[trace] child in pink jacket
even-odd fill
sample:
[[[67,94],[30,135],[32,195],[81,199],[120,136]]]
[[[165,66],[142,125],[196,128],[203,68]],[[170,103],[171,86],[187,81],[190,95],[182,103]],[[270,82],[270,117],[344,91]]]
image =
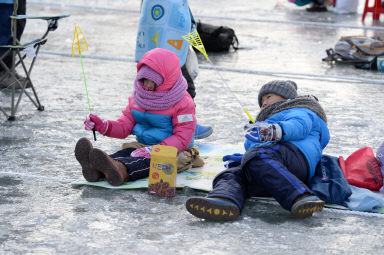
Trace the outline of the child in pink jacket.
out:
[[[83,175],[88,182],[95,182],[105,177],[112,186],[118,186],[127,181],[132,181],[143,178],[148,177],[152,146],[157,144],[177,147],[178,153],[192,146],[194,133],[196,125],[195,106],[191,97],[187,92],[187,83],[181,72],[179,60],[175,53],[161,48],[155,48],[144,55],[137,65],[137,74],[134,84],[134,90],[129,99],[129,103],[117,120],[103,120],[95,114],[88,115],[84,123],[86,130],[95,130],[105,136],[123,139],[132,134],[136,136],[138,142],[146,146],[138,149],[130,148],[124,149],[110,155],[99,149],[93,148],[92,143],[86,138],[80,138],[75,147],[75,155],[81,166]]]

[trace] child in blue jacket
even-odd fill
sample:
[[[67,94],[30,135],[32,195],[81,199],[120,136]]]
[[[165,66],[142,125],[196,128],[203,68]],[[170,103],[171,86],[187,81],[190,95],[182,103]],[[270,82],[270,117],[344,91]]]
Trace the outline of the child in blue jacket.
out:
[[[186,202],[186,209],[196,217],[216,221],[236,220],[244,206],[245,199],[252,197],[272,196],[285,209],[290,211],[295,218],[305,218],[311,216],[314,212],[323,210],[324,202],[314,195],[308,187],[308,181],[313,177],[315,169],[321,158],[322,151],[328,143],[330,138],[325,112],[314,96],[297,96],[297,86],[295,82],[275,80],[263,85],[259,92],[258,102],[261,109],[256,118],[256,123],[246,125],[245,145],[246,152],[244,155],[238,154],[224,156],[223,160],[227,161],[228,169],[223,171],[216,176],[213,182],[213,190],[205,197],[191,197]]]

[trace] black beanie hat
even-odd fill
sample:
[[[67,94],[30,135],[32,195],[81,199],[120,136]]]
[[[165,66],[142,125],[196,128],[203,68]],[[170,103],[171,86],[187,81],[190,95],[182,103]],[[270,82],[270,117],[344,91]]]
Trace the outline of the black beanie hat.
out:
[[[269,82],[262,86],[262,87],[259,92],[258,98],[258,102],[260,107],[262,106],[262,97],[266,94],[271,93],[279,95],[286,99],[292,99],[296,97],[297,97],[297,86],[295,82],[290,80],[283,81],[281,80],[275,80]]]

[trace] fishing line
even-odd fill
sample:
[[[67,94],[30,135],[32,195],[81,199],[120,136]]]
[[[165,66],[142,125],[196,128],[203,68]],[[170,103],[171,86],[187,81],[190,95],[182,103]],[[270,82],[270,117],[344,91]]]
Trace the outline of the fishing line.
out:
[[[194,30],[190,33],[186,35],[182,36],[186,41],[204,55],[207,60],[216,71],[216,72],[222,80],[222,81],[227,88],[234,96],[236,100],[240,105],[250,120],[254,123],[255,123],[254,119],[252,117],[242,104],[238,97],[237,96],[230,88],[225,81],[225,80],[215,67],[215,66],[211,61],[209,58],[202,41],[200,37],[196,28],[194,28]]]
[[[89,114],[91,114],[91,110],[90,103],[87,86],[84,68],[82,59],[82,55],[81,53],[88,50],[88,45],[79,25],[75,24],[75,28],[74,37],[72,45],[72,57],[78,55],[80,56],[82,71],[85,87],[87,98],[88,105],[89,109]],[[96,140],[95,127],[92,130],[94,138],[95,142]]]
[[[246,109],[241,102],[238,97],[236,93],[231,90],[230,86],[226,83],[224,78],[213,63],[212,63],[210,59],[208,57],[208,60],[211,65],[219,76],[227,89],[228,89],[231,94],[234,95],[234,96],[236,100],[248,117],[252,122],[253,123],[255,123],[255,120],[253,118]]]

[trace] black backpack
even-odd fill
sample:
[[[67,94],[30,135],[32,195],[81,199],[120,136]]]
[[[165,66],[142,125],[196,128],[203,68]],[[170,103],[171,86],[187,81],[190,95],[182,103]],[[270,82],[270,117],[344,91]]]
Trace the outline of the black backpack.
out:
[[[214,52],[229,51],[231,47],[236,50],[239,43],[237,38],[233,29],[226,26],[216,26],[200,22],[197,22],[197,30],[199,34],[205,49],[208,52]]]
[[[327,56],[326,58],[322,59],[330,64],[336,63],[345,64],[349,64],[353,65],[357,68],[373,70],[377,70],[384,71],[384,41],[379,38],[372,37],[356,36],[342,36],[336,44],[334,49],[331,48],[326,50]]]

